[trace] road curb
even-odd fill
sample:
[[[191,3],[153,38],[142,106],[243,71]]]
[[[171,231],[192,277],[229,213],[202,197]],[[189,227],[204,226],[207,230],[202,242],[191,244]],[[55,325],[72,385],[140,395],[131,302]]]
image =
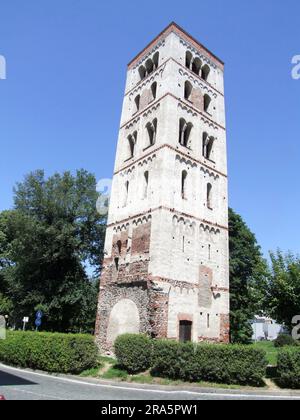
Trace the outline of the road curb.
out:
[[[34,371],[30,369],[22,369],[9,366],[0,363],[0,368],[6,369],[15,372],[37,376],[44,377],[55,380],[59,380],[75,384],[100,387],[107,387],[115,389],[126,390],[140,392],[162,393],[168,395],[174,394],[174,393],[203,396],[217,396],[226,398],[226,397],[249,398],[282,399],[291,399],[300,400],[300,391],[294,391],[290,390],[275,392],[259,389],[238,389],[234,390],[218,388],[183,386],[141,384],[134,384],[127,382],[110,381],[93,378],[84,378],[74,375],[54,374],[50,374],[46,372],[38,371]]]

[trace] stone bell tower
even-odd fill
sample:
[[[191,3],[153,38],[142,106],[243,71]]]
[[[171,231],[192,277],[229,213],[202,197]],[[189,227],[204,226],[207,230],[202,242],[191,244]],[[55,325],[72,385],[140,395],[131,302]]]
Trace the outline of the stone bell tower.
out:
[[[224,63],[176,24],[172,23],[135,58],[128,65],[127,79],[116,158],[105,245],[105,259],[101,279],[96,328],[96,339],[103,351],[110,351],[117,335],[127,332],[146,333],[155,338],[164,338],[185,341],[229,342],[229,279],[227,163],[224,96]]]

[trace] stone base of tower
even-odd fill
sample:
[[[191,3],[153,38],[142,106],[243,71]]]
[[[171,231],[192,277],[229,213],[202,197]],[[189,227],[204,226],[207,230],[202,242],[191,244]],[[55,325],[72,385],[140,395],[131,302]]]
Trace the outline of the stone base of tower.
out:
[[[107,286],[100,289],[99,302],[96,325],[96,341],[101,351],[109,353],[113,352],[113,345],[116,337],[124,333],[141,333],[146,334],[154,338],[167,338],[168,312],[168,296],[161,291],[155,289],[151,282],[143,280],[139,282],[127,283]]]
[[[220,335],[220,342],[228,344],[229,342],[230,344],[230,318],[229,314],[224,314],[222,315],[221,316]]]
[[[155,264],[161,266],[162,272],[166,265],[174,264],[179,269],[173,274],[184,278],[183,266],[178,265],[183,250],[173,249],[172,254],[166,253],[166,258],[161,258],[160,253],[152,253],[150,257],[150,246],[151,240],[158,248],[164,241],[155,242],[155,234],[160,238],[161,232],[160,214],[152,214],[115,229],[108,228],[107,235],[108,239],[107,252],[108,257],[104,260],[101,278],[96,328],[96,341],[103,353],[112,353],[115,339],[120,335],[126,333],[141,333],[146,334],[153,338],[166,338],[172,340],[189,340],[194,342],[229,343],[229,291],[225,281],[221,286],[217,286],[217,282],[214,277],[213,269],[203,263],[191,267],[192,278],[188,281],[152,275]],[[168,228],[168,214],[162,213],[162,217],[164,228]],[[172,232],[171,238],[176,234]]]
[[[172,340],[180,340],[181,336],[180,327],[181,322],[191,322],[193,331],[191,340],[195,342],[220,343],[229,343],[229,314],[221,314],[217,316],[219,320],[218,327],[214,335],[199,334],[200,329],[200,314],[199,309],[195,310],[192,303],[192,293],[199,294],[198,288],[181,289],[179,293],[184,297],[184,293],[190,294],[190,309],[183,312],[180,303],[180,297],[176,296],[176,288],[179,287],[171,283],[165,282],[163,287],[155,281],[151,279],[145,279],[145,280],[115,284],[103,285],[100,290],[96,329],[96,341],[102,353],[112,353],[115,339],[120,335],[126,333],[141,333],[146,334],[153,338],[164,338]]]

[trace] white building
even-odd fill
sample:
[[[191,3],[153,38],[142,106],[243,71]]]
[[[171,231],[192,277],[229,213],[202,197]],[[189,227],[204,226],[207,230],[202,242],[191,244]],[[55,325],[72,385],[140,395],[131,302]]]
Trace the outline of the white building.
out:
[[[279,334],[285,333],[285,328],[274,320],[270,318],[261,316],[255,316],[254,320],[251,323],[253,331],[252,341],[260,341],[265,340],[272,341],[276,340]]]

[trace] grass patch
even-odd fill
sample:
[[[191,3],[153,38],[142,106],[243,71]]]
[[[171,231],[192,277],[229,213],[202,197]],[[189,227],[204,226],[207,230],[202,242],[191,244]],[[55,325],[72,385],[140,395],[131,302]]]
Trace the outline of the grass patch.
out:
[[[108,379],[106,380],[117,379],[122,380],[124,381],[128,379],[128,373],[124,370],[120,368],[117,366],[112,366],[114,367],[110,367],[105,373],[104,372],[101,376],[102,379]]]
[[[142,384],[151,384],[155,383],[153,381],[154,378],[149,374],[139,374],[141,375],[136,375],[131,377],[131,382]]]
[[[110,357],[104,356],[100,356],[98,360],[98,366],[94,368],[83,371],[80,375],[82,377],[103,378],[106,373],[114,368],[117,363],[118,362],[114,359]],[[117,375],[117,372],[115,372],[115,378],[119,378],[121,377]],[[113,379],[114,372],[109,373],[113,376],[112,377]],[[108,379],[112,379],[110,378],[105,378]],[[116,371],[118,370],[117,368]]]
[[[113,357],[104,356],[100,356],[100,360],[101,364],[109,363],[107,364],[115,365],[117,363],[116,359],[112,358]]]
[[[268,364],[272,366],[277,366],[278,352],[278,348],[275,347],[273,342],[266,341],[262,341],[254,344],[252,345],[256,348],[261,349],[265,351],[267,355]]]
[[[98,366],[98,367],[83,371],[80,375],[80,377],[86,377],[84,378],[90,377],[94,377],[92,378],[99,377],[100,366]]]
[[[233,390],[238,390],[243,389],[248,390],[257,389],[257,387],[245,385],[237,385],[231,384],[233,385],[225,384],[214,383],[206,382],[200,382],[195,385],[204,388],[224,389]],[[262,386],[260,386],[259,389],[266,387],[266,385]]]
[[[129,381],[142,384],[164,385],[174,385],[172,386],[181,385],[187,385],[187,383],[177,380],[178,381],[166,379],[164,378],[154,377],[149,373],[144,373],[146,374],[142,374],[131,376]]]

